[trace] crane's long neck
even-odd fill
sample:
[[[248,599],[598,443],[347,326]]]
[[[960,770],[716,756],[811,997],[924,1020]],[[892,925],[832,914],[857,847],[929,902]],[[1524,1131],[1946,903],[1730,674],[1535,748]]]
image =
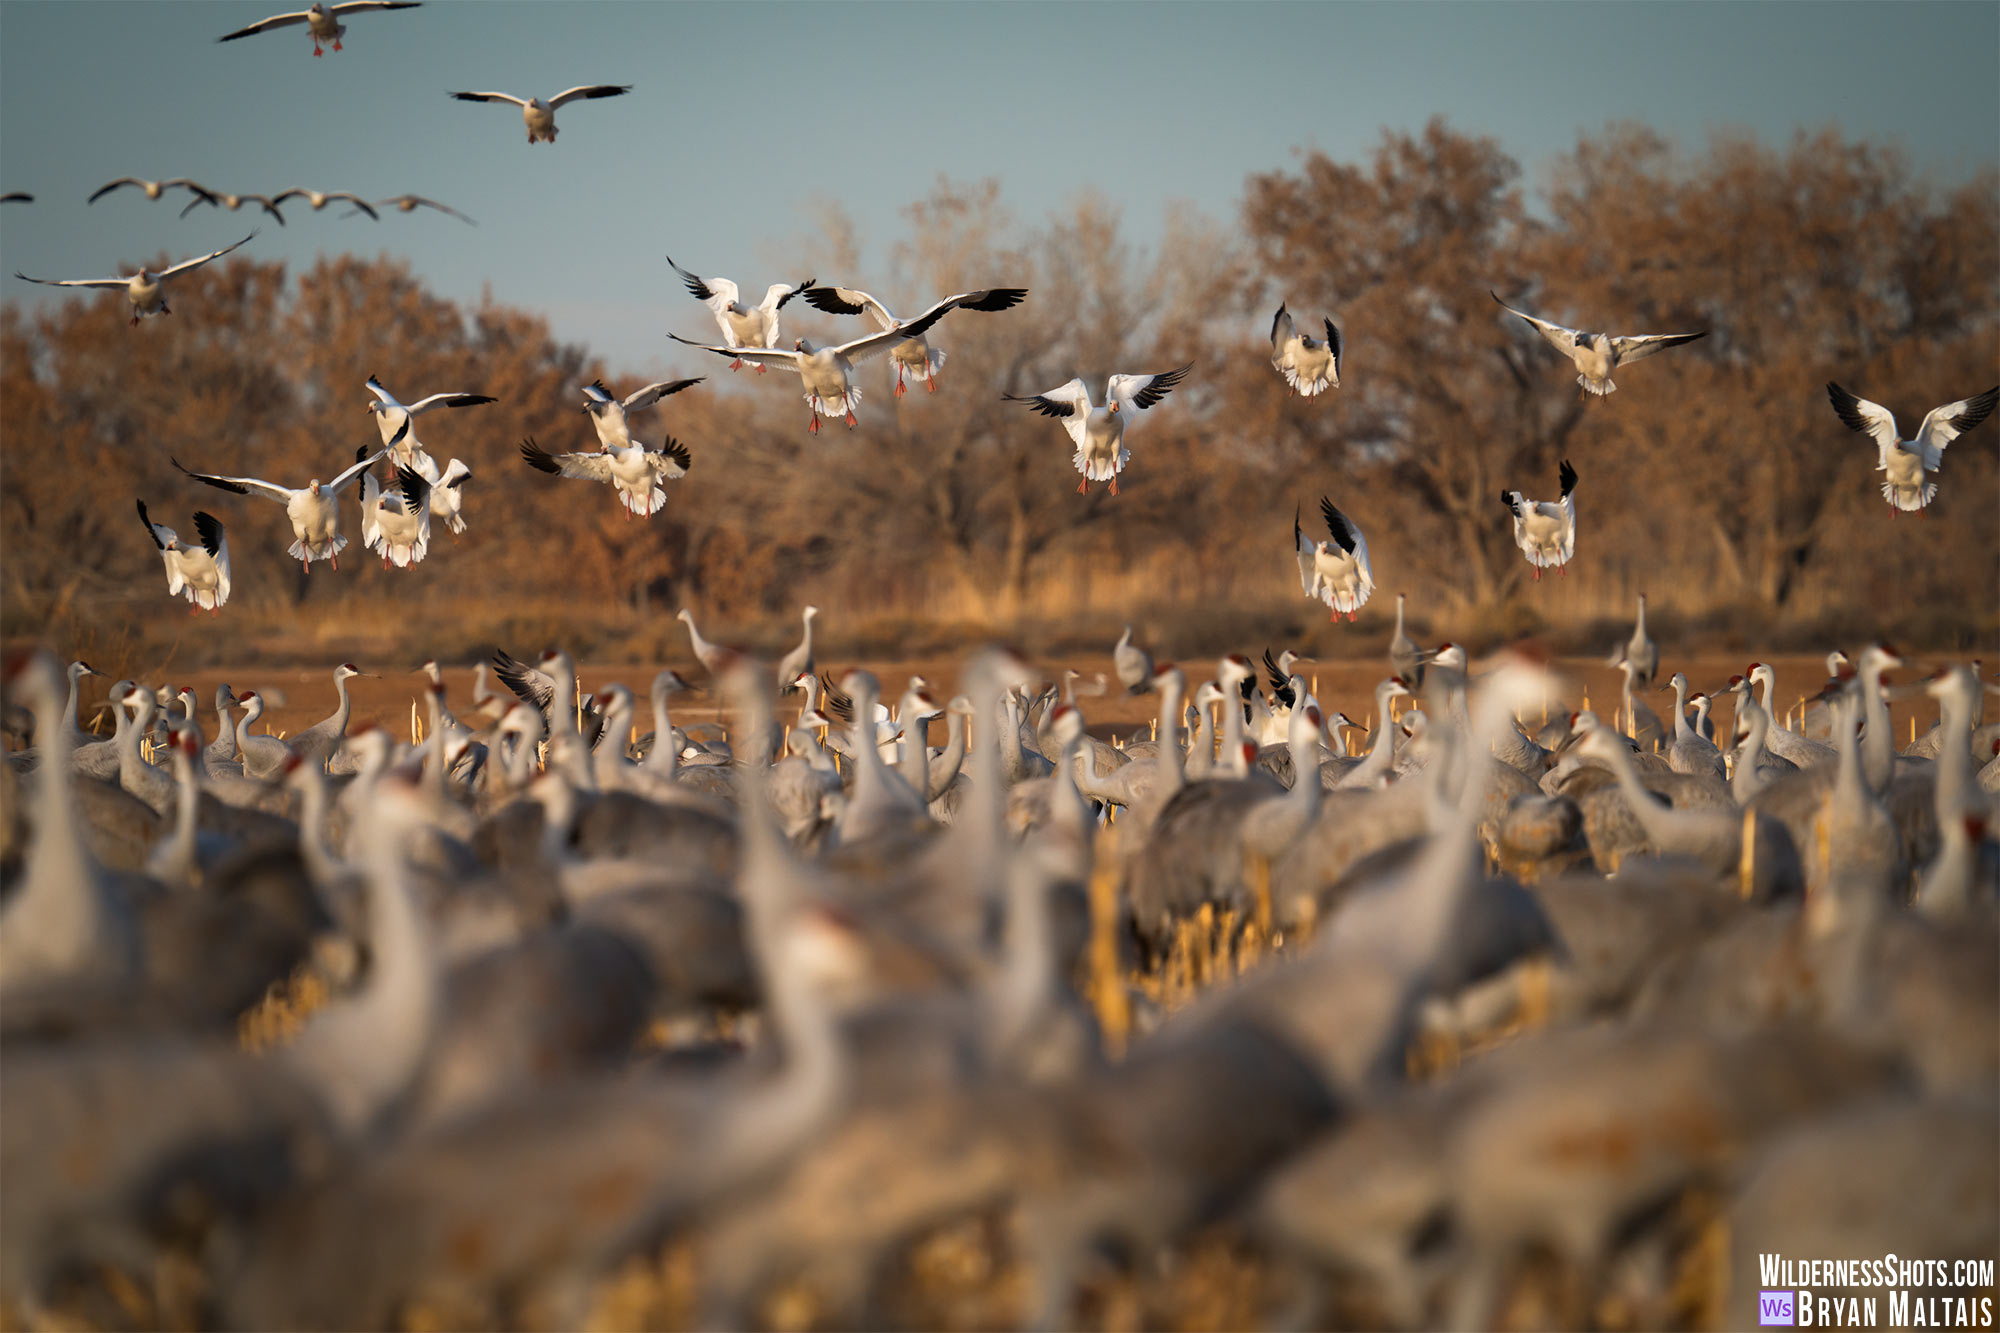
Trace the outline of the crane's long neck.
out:
[[[1407,637],[1405,627],[1405,603],[1406,599],[1404,595],[1399,594],[1397,600],[1397,616],[1394,634],[1395,639],[1399,640]]]
[[[379,818],[382,799],[371,793],[368,828],[362,851],[368,906],[370,973],[360,990],[348,1002],[325,1008],[285,1052],[288,1063],[317,1088],[336,1123],[351,1136],[361,1134],[404,1092],[421,1068],[430,1043],[438,1001],[438,976],[427,925],[416,904],[401,850],[415,828],[406,814],[388,822]]]
[[[1879,793],[1886,790],[1894,771],[1895,753],[1890,711],[1882,687],[1882,667],[1871,664],[1862,674],[1863,698],[1865,721],[1862,739],[1863,768],[1870,787]]]
[[[171,762],[176,785],[176,814],[174,827],[157,863],[158,873],[171,887],[193,888],[197,863],[196,844],[200,791],[196,779],[193,762],[183,746],[175,742]]]
[[[1180,730],[1184,682],[1178,672],[1171,672],[1161,690],[1161,706],[1159,722],[1159,756],[1157,762],[1161,765],[1162,781],[1159,791],[1162,798],[1169,797],[1183,785],[1184,777]],[[1237,733],[1240,737],[1240,714]]]
[[[1395,725],[1389,716],[1389,705],[1394,693],[1390,683],[1385,682],[1378,686],[1375,696],[1376,725],[1370,748],[1362,763],[1348,775],[1341,785],[1352,787],[1368,787],[1374,785],[1389,769],[1393,760],[1394,747],[1393,736]]]
[[[1658,850],[1664,850],[1673,837],[1676,813],[1641,783],[1631,759],[1621,741],[1606,747],[1601,757],[1610,769],[1628,806]]]
[[[1675,697],[1674,716],[1676,741],[1688,739],[1696,734],[1686,718],[1687,683],[1684,678],[1677,675],[1671,684]]]
[[[1776,697],[1775,686],[1775,673],[1768,667],[1761,666],[1751,674],[1751,681],[1758,691],[1758,703],[1770,718],[1772,725],[1781,725],[1777,720],[1777,714],[1774,707]]]
[[[231,719],[228,705],[224,700],[226,696],[218,695],[216,706],[216,714],[218,726],[217,740],[228,738],[230,753],[226,758],[240,758],[241,751],[238,745],[236,728]]]
[[[333,726],[333,741],[337,745],[344,736],[351,717],[351,701],[345,673],[337,673],[335,679],[337,694],[337,708],[330,720]],[[431,722],[435,732],[435,716]]]
[[[309,763],[301,765],[298,779],[301,795],[300,815],[298,825],[300,859],[312,881],[323,894],[344,877],[345,868],[332,853],[325,840],[328,799],[325,779],[318,767]]]
[[[1758,771],[1763,762],[1769,727],[1769,715],[1746,692],[1739,709],[1745,721],[1747,736],[1737,755],[1731,780],[1732,794],[1739,805],[1747,805],[1763,784]]]
[[[1970,747],[1982,691],[1975,680],[1969,690],[1954,688],[1944,691],[1941,702],[1940,742],[1934,794],[1936,813],[1940,830],[1951,824],[1960,824],[1966,816],[1973,813],[1970,798],[1976,779]]]
[[[71,741],[61,728],[54,689],[32,699],[37,735],[47,737],[35,793],[36,820],[25,858],[19,891],[0,919],[0,987],[65,974],[88,966],[106,925],[107,906],[101,898],[97,867],[83,839],[70,784]],[[121,728],[124,722],[124,708],[117,704]]]
[[[783,965],[780,945],[787,920],[806,896],[800,869],[780,828],[766,788],[769,768],[749,762],[741,773],[739,814],[742,848],[737,887],[746,907],[748,946],[760,978],[775,1033],[784,1053],[783,1070],[759,1089],[741,1098],[717,1130],[709,1170],[737,1172],[784,1157],[839,1102],[846,1079],[834,1013],[803,969]],[[772,708],[759,687],[740,703],[744,723],[753,736],[769,736]]]
[[[1223,689],[1222,754],[1231,765],[1236,764],[1243,751],[1243,702],[1238,685],[1230,684]],[[1161,740],[1162,747],[1169,743],[1168,734],[1163,726]],[[1173,742],[1178,749],[1178,736],[1174,735]]]
[[[900,768],[904,778],[920,797],[925,797],[929,786],[929,771],[927,747],[927,722],[921,715],[922,706],[912,692],[905,694],[901,702],[901,717],[903,728],[899,753]]]
[[[65,733],[73,738],[82,732],[77,722],[81,673],[73,668],[68,673],[68,685],[67,702],[59,726]]]
[[[668,699],[670,691],[667,680],[663,677],[655,680],[651,693],[651,704],[654,726],[654,741],[644,763],[647,770],[669,780],[675,780],[679,756],[673,738]]]
[[[1198,703],[1196,725],[1186,759],[1186,772],[1189,777],[1199,778],[1208,776],[1214,764],[1215,752],[1214,722],[1210,709],[1204,704]],[[1223,706],[1228,707],[1228,700],[1223,700]]]
[[[943,753],[932,761],[928,769],[928,788],[925,794],[927,802],[939,799],[957,778],[963,768],[968,746],[967,723],[965,714],[955,708],[947,716],[947,742]]]
[[[424,787],[434,802],[442,802],[447,796],[447,772],[449,761],[447,751],[442,684],[431,684],[426,687],[427,719],[429,752],[424,761]],[[340,724],[344,735],[345,722],[344,718]]]
[[[1322,802],[1322,784],[1319,771],[1320,738],[1317,729],[1296,714],[1288,739],[1294,770],[1293,786],[1284,798],[1298,820],[1296,827],[1302,830],[1316,818]],[[1302,690],[1303,684],[1295,679],[1293,688]]]

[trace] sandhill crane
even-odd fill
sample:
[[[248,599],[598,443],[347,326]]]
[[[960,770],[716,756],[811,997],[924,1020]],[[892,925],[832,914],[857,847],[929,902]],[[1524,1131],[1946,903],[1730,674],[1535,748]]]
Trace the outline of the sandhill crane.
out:
[[[1765,739],[1767,746],[1775,756],[1788,760],[1800,769],[1832,765],[1837,757],[1832,747],[1822,742],[1810,739],[1782,724],[1776,693],[1775,670],[1767,664],[1757,661],[1751,664],[1746,674],[1750,681],[1762,688],[1761,705],[1773,721]]]
[[[243,763],[245,775],[267,782],[282,779],[287,760],[294,754],[290,745],[278,738],[266,735],[253,735],[250,730],[261,718],[265,709],[264,699],[253,691],[246,691],[235,699],[236,706],[245,710],[236,725],[236,744]]]
[[[1127,623],[1112,651],[1114,670],[1121,684],[1125,685],[1127,694],[1135,696],[1150,689],[1154,670],[1152,656],[1144,647],[1134,642],[1132,627]]]
[[[1691,342],[1707,336],[1707,330],[1694,333],[1674,334],[1611,335],[1573,329],[1528,315],[1508,305],[1494,293],[1490,293],[1503,309],[1532,325],[1551,345],[1574,363],[1581,392],[1601,397],[1615,391],[1617,387],[1610,377],[1617,368],[1667,348]]]
[[[802,638],[781,660],[776,671],[778,686],[781,694],[797,688],[796,683],[801,675],[809,675],[816,669],[813,648],[813,620],[820,611],[816,606],[808,605],[802,609]]]
[[[202,266],[240,247],[256,236],[255,231],[241,240],[214,252],[181,262],[156,273],[145,266],[129,277],[75,280],[48,280],[28,277],[17,272],[16,277],[33,283],[67,287],[117,289],[124,292],[131,311],[131,326],[136,327],[143,314],[172,314],[166,303],[165,284],[174,277]]]
[[[1405,604],[1408,596],[1400,591],[1397,595],[1397,618],[1389,649],[1389,658],[1393,675],[1403,680],[1413,689],[1421,689],[1424,672],[1424,658],[1417,645],[1405,631]]]
[[[1689,722],[1686,713],[1688,697],[1688,682],[1684,673],[1676,671],[1664,689],[1670,689],[1675,695],[1673,739],[1668,743],[1666,752],[1669,765],[1675,772],[1693,776],[1711,777],[1719,783],[1726,781],[1726,771],[1720,751]]]
[[[351,663],[341,663],[332,673],[338,699],[336,710],[331,716],[298,732],[286,740],[292,750],[305,760],[324,767],[345,737],[351,713],[351,701],[346,682],[354,677],[371,677],[372,673],[362,671]]]

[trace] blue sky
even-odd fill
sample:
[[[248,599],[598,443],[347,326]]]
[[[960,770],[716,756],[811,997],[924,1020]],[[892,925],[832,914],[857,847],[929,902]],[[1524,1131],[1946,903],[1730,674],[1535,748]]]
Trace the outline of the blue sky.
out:
[[[0,207],[0,267],[46,277],[98,277],[163,251],[185,258],[262,230],[245,253],[304,265],[323,252],[400,255],[438,292],[472,303],[489,286],[496,300],[544,312],[561,338],[586,343],[623,371],[674,365],[664,333],[712,334],[706,314],[676,286],[662,256],[753,289],[803,275],[787,257],[813,223],[816,198],[837,201],[858,222],[867,269],[903,230],[900,210],[937,180],[997,178],[1014,217],[1033,226],[1091,188],[1121,207],[1126,239],[1147,246],[1174,200],[1232,222],[1246,175],[1293,166],[1302,148],[1360,160],[1389,128],[1414,130],[1434,115],[1498,139],[1537,178],[1547,159],[1615,120],[1638,120],[1695,149],[1712,129],[1749,129],[1770,142],[1822,125],[1901,144],[1931,177],[1948,184],[2000,163],[2000,5],[1989,3],[1791,3],[905,4],[429,2],[421,9],[350,17],[346,49],[315,60],[302,27],[218,45],[214,38],[282,8],[262,3],[82,3],[77,0],[0,0],[0,189],[36,193],[35,205]],[[288,205],[288,228],[203,208],[188,217],[129,190],[84,207],[95,186],[122,174],[192,177],[220,190],[274,192],[289,185],[435,197],[479,219],[477,230],[437,214],[385,215],[381,223]],[[449,101],[448,89],[544,94],[588,82],[631,83],[632,95],[565,107],[557,145],[529,147],[514,108]],[[10,301],[80,299],[5,279]],[[817,276],[869,285],[868,272]]]

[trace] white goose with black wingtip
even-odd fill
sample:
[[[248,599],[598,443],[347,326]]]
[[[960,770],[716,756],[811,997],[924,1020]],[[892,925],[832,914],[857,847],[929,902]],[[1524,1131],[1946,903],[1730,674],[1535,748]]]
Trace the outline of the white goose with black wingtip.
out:
[[[1271,333],[1272,363],[1296,392],[1305,397],[1314,397],[1326,390],[1340,387],[1339,370],[1342,349],[1339,331],[1330,318],[1324,320],[1326,338],[1322,340],[1299,333],[1286,305],[1281,304],[1274,318]]]
[[[190,614],[205,609],[217,614],[230,595],[231,583],[228,545],[223,525],[210,514],[197,510],[193,516],[200,543],[193,545],[183,542],[172,528],[151,522],[144,499],[137,500],[137,511],[163,558],[170,596],[183,596],[191,603]]]
[[[467,528],[462,515],[463,485],[472,479],[471,468],[461,460],[454,457],[441,471],[428,455],[421,455],[414,469],[429,483],[429,502],[433,521],[443,521],[454,535],[462,534]]]
[[[168,280],[202,266],[235,250],[255,238],[254,232],[242,240],[211,253],[187,260],[156,273],[143,265],[136,274],[122,277],[70,280],[50,280],[33,278],[16,271],[16,278],[40,285],[85,288],[120,289],[124,291],[131,310],[130,324],[135,327],[143,314],[172,314],[166,302],[165,284]]]
[[[628,414],[654,406],[663,398],[704,382],[701,377],[648,384],[621,399],[617,398],[597,379],[582,389],[586,399],[585,410],[591,417],[602,448],[630,448],[635,444],[629,432]]]
[[[339,19],[360,12],[417,8],[421,0],[352,0],[330,5],[316,0],[307,10],[275,15],[222,36],[217,42],[228,42],[274,29],[301,24],[308,26],[314,45],[313,56],[322,57],[324,45],[330,43],[333,50],[340,51],[346,27]]]
[[[684,477],[691,463],[690,450],[668,436],[657,452],[636,444],[629,448],[607,446],[598,452],[549,455],[529,436],[520,447],[521,457],[532,467],[549,475],[611,483],[624,507],[627,518],[652,516],[664,507],[666,496],[664,482]]]
[[[959,296],[940,301],[922,314],[885,331],[822,349],[803,337],[795,341],[793,350],[741,347],[722,347],[694,343],[670,334],[677,341],[741,361],[791,370],[800,375],[811,414],[808,433],[818,434],[821,417],[843,417],[851,430],[857,423],[855,413],[862,391],[853,382],[854,365],[888,350],[902,340],[922,334],[957,305]]]
[[[1075,446],[1074,465],[1082,476],[1076,492],[1085,494],[1091,481],[1108,481],[1110,495],[1118,494],[1117,478],[1131,456],[1121,441],[1133,411],[1154,406],[1184,379],[1192,362],[1171,371],[1148,375],[1112,375],[1107,381],[1105,404],[1095,405],[1082,378],[1075,378],[1054,390],[1031,396],[1002,395],[1004,400],[1029,404],[1036,412],[1061,420]]]
[[[1877,470],[1886,474],[1880,488],[1884,499],[1898,512],[1918,512],[1931,504],[1938,488],[1928,475],[1940,471],[1944,449],[1961,434],[1984,422],[2000,399],[2000,385],[1968,398],[1931,409],[1910,441],[1902,440],[1894,415],[1883,406],[1857,397],[1830,380],[1826,388],[1835,411],[1849,428],[1874,438],[1880,452]]]
[[[882,301],[866,292],[850,288],[813,286],[801,293],[806,301],[820,311],[841,314],[867,314],[880,330],[892,330],[900,322]],[[922,381],[927,392],[936,392],[936,377],[947,356],[942,349],[933,348],[921,333],[893,345],[890,355],[897,374],[895,396],[902,397],[906,391],[906,375]],[[996,288],[960,294],[947,299],[957,308],[995,313],[1018,306],[1028,293],[1024,288]]]
[[[1500,498],[1513,517],[1514,540],[1534,568],[1534,579],[1539,581],[1545,568],[1556,567],[1566,575],[1566,566],[1574,552],[1576,518],[1574,496],[1577,474],[1568,460],[1562,460],[1559,469],[1561,493],[1557,502],[1529,500],[1518,490],[1503,490]]]
[[[431,524],[430,483],[416,469],[402,465],[396,469],[396,487],[381,488],[371,469],[363,473],[361,511],[364,546],[379,552],[385,567],[407,568],[422,561],[427,555]]]
[[[1332,539],[1323,542],[1305,538],[1299,516],[1295,509],[1295,545],[1303,592],[1324,602],[1331,609],[1330,619],[1336,621],[1344,614],[1351,623],[1372,594],[1374,586],[1366,542],[1361,530],[1324,496],[1319,505]]]
[[[414,418],[440,408],[461,408],[495,403],[498,399],[487,395],[456,391],[435,393],[408,404],[401,402],[371,374],[364,384],[374,399],[365,408],[375,418],[383,444],[395,446],[395,460],[400,464],[421,468],[425,460],[435,464],[424,451],[414,429]]]
[[[545,100],[538,97],[523,98],[507,93],[484,91],[453,92],[447,95],[461,101],[505,103],[520,106],[530,146],[539,141],[554,144],[558,132],[554,122],[554,111],[572,101],[603,99],[623,95],[631,90],[631,85],[580,85],[565,90]]]
[[[1615,369],[1663,350],[1707,337],[1707,330],[1692,333],[1615,335],[1588,332],[1567,327],[1529,315],[1510,306],[1495,293],[1490,293],[1502,308],[1531,325],[1554,347],[1573,362],[1578,372],[1577,381],[1582,391],[1598,397],[1616,392],[1617,385],[1610,378]]]
[[[368,470],[369,465],[396,444],[392,439],[390,445],[364,457],[323,485],[315,478],[302,487],[290,488],[256,478],[196,473],[170,457],[170,462],[180,471],[205,484],[238,494],[257,495],[284,504],[296,538],[288,553],[309,571],[312,560],[328,560],[336,570],[338,553],[348,545],[338,530],[338,503],[340,495]],[[408,427],[406,422],[397,436]]]
[[[759,305],[744,306],[738,285],[730,279],[698,276],[680,267],[668,255],[666,260],[683,281],[690,293],[710,308],[721,331],[723,343],[730,348],[773,348],[779,339],[779,310],[792,299],[813,286],[817,279],[809,278],[799,284],[771,284]],[[742,360],[732,360],[729,369],[741,369]],[[756,367],[761,375],[767,368],[761,364]]]

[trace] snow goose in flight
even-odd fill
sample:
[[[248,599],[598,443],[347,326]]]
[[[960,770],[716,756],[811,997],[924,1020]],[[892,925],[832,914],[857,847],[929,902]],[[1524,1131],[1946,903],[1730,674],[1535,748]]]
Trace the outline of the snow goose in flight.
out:
[[[1374,588],[1366,541],[1360,530],[1323,496],[1320,506],[1332,540],[1315,542],[1304,537],[1298,513],[1295,509],[1295,544],[1303,591],[1328,605],[1336,622],[1342,613],[1353,623],[1359,608],[1367,602]]]
[[[421,456],[413,466],[429,485],[429,497],[432,519],[444,521],[454,535],[461,534],[467,529],[462,516],[463,485],[472,478],[471,469],[461,460],[453,458],[440,472],[434,460],[426,454]]]
[[[338,501],[340,496],[386,448],[344,470],[324,485],[315,478],[300,488],[289,488],[259,479],[196,473],[170,458],[176,468],[203,483],[238,494],[256,494],[285,505],[296,539],[288,551],[309,573],[312,560],[328,559],[337,571],[337,555],[348,544],[338,531]]]
[[[1339,332],[1329,317],[1324,320],[1326,338],[1321,340],[1299,333],[1285,305],[1281,303],[1274,318],[1271,332],[1272,364],[1301,396],[1314,397],[1328,388],[1339,388],[1339,366],[1342,348]]]
[[[1180,383],[1192,366],[1192,362],[1170,371],[1151,375],[1114,375],[1108,378],[1105,405],[1095,406],[1081,377],[1075,378],[1058,388],[1039,395],[1025,396],[1003,395],[1003,400],[1026,403],[1043,415],[1060,419],[1075,444],[1074,466],[1083,475],[1076,492],[1085,494],[1090,481],[1108,480],[1110,494],[1117,495],[1117,477],[1129,459],[1129,452],[1121,443],[1131,411],[1152,407]]]
[[[430,484],[421,473],[406,465],[396,468],[396,487],[388,490],[378,485],[372,470],[364,471],[362,479],[361,517],[364,546],[380,553],[384,567],[406,568],[426,558],[430,533]],[[365,448],[361,453],[364,464],[369,461]]]
[[[208,190],[189,182],[189,188],[197,193],[180,212],[179,216],[184,218],[197,207],[204,204],[226,208],[231,211],[236,211],[246,204],[257,204],[281,226],[286,225],[284,216],[270,197],[260,194],[234,194]]]
[[[851,430],[857,423],[854,411],[862,392],[852,381],[853,365],[890,349],[897,342],[923,333],[953,308],[956,298],[947,298],[919,316],[887,330],[837,345],[819,349],[806,339],[797,339],[793,351],[742,346],[713,346],[696,343],[670,334],[677,341],[737,360],[790,369],[801,376],[810,410],[809,433],[818,434],[821,417],[843,417]]]
[[[768,348],[776,346],[779,334],[778,311],[795,296],[814,286],[816,279],[810,278],[796,285],[774,284],[769,287],[762,302],[753,307],[743,305],[737,284],[728,278],[702,278],[678,266],[668,255],[668,263],[682,279],[690,293],[710,307],[720,328],[724,344],[731,348]],[[730,370],[741,369],[741,360],[732,360]],[[759,364],[757,373],[764,374],[766,367]]]
[[[809,304],[827,313],[848,314],[866,313],[881,331],[893,328],[900,322],[879,299],[861,290],[838,287],[810,286],[801,293]],[[900,397],[906,393],[905,374],[922,379],[928,392],[935,392],[935,376],[946,359],[946,352],[930,347],[926,338],[919,335],[895,344],[890,353],[897,375],[895,396]],[[1027,291],[1021,288],[997,288],[961,294],[948,299],[958,307],[983,312],[995,312],[1013,308],[1025,298]]]
[[[207,608],[213,615],[227,602],[231,588],[229,557],[224,527],[210,514],[197,510],[193,518],[199,538],[198,546],[183,542],[173,529],[151,522],[144,499],[137,500],[137,512],[164,560],[170,596],[184,595],[190,603],[190,615]]]
[[[1617,390],[1610,377],[1615,369],[1669,347],[1691,342],[1707,336],[1707,331],[1679,334],[1612,335],[1573,329],[1534,317],[1511,307],[1495,293],[1490,293],[1503,309],[1529,323],[1554,347],[1572,360],[1579,372],[1577,380],[1583,391],[1601,397]]]
[[[661,399],[703,382],[703,377],[648,384],[619,400],[597,379],[582,390],[587,400],[583,410],[591,416],[602,448],[630,448],[634,443],[629,433],[628,414],[654,406]]]
[[[532,145],[538,141],[555,142],[557,130],[554,120],[555,110],[572,101],[600,99],[622,95],[630,91],[631,85],[582,85],[567,89],[546,100],[537,97],[523,98],[508,93],[471,91],[450,93],[451,98],[471,102],[490,102],[509,103],[521,107],[528,141]]]
[[[303,23],[308,26],[314,43],[314,58],[321,57],[323,44],[330,43],[335,51],[343,50],[341,40],[347,28],[339,20],[348,14],[376,10],[393,10],[417,7],[421,0],[353,0],[329,5],[317,0],[307,10],[271,16],[221,37],[217,42],[228,42],[269,30]]]
[[[142,265],[138,273],[126,277],[74,280],[49,280],[32,278],[17,271],[16,278],[43,285],[89,288],[123,289],[132,311],[131,325],[136,327],[142,314],[171,314],[166,302],[164,286],[169,279],[204,265],[240,247],[258,233],[254,232],[240,241],[211,253],[188,260],[156,273]]]
[[[458,408],[495,403],[497,399],[490,396],[461,392],[436,393],[409,404],[402,403],[371,374],[364,384],[376,400],[367,404],[366,410],[375,416],[382,441],[386,447],[395,439],[402,439],[394,455],[399,463],[421,468],[422,462],[429,461],[413,429],[415,417],[438,408]]]
[[[627,449],[608,445],[599,452],[550,455],[528,437],[520,447],[521,457],[533,468],[551,475],[611,483],[626,511],[627,522],[633,516],[648,517],[662,509],[666,498],[664,481],[683,477],[691,463],[690,451],[669,436],[657,452],[636,444]]]
[[[1558,502],[1532,501],[1516,490],[1502,490],[1500,498],[1513,517],[1514,539],[1534,569],[1534,580],[1540,581],[1544,567],[1557,567],[1566,577],[1566,566],[1573,554],[1575,535],[1575,508],[1573,494],[1578,475],[1568,460],[1562,460],[1559,469],[1561,492]]]
[[[275,195],[272,200],[274,205],[280,205],[293,197],[304,198],[314,211],[320,211],[329,203],[339,199],[353,203],[358,211],[365,213],[373,220],[379,221],[379,215],[372,204],[350,191],[322,192],[294,186]]]
[[[185,188],[195,196],[190,205],[201,202],[215,204],[217,200],[213,193],[188,178],[174,178],[158,181],[126,176],[111,181],[101,186],[88,197],[87,204],[93,204],[100,198],[122,187],[131,186],[143,190],[148,201],[158,201],[166,191],[175,188]]]
[[[1893,414],[1879,404],[1858,398],[1830,380],[1826,387],[1833,409],[1852,430],[1871,436],[1879,446],[1878,470],[1887,474],[1881,485],[1882,496],[1898,512],[1917,512],[1929,505],[1936,495],[1936,484],[1924,474],[1939,471],[1944,449],[1962,433],[1980,424],[1992,413],[2000,396],[2000,385],[1972,397],[1931,409],[1913,438],[1903,442]]]
[[[375,207],[380,208],[394,207],[401,212],[407,214],[421,206],[450,215],[470,225],[477,226],[476,222],[468,216],[457,210],[434,200],[413,194],[406,194],[377,201]]]

